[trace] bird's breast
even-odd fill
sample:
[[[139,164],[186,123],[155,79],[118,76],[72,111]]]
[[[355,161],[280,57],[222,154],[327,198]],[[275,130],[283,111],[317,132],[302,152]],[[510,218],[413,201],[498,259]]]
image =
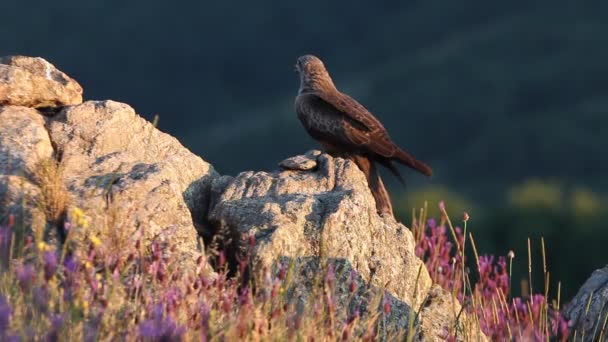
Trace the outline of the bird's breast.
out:
[[[324,132],[334,132],[341,127],[342,123],[339,115],[325,107],[318,105],[318,99],[304,96],[299,99],[297,111],[299,118],[307,129],[311,129]]]

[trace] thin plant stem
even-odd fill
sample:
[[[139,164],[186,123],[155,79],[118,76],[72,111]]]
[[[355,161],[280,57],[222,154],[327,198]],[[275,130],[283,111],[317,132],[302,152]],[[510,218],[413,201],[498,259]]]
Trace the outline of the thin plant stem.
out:
[[[512,274],[513,258],[513,254],[510,254],[509,257],[509,301],[512,297]]]
[[[603,341],[604,339],[604,334],[605,330],[608,320],[608,311],[605,315],[604,321],[602,327],[599,338],[599,341]]]
[[[467,230],[467,220],[464,220],[463,244],[462,249],[461,258],[462,268],[462,272],[463,292],[463,302],[467,294],[466,293],[465,272],[465,253]]]
[[[590,306],[594,293],[595,292],[591,291],[589,297],[587,301],[585,311],[583,320],[584,319],[586,319],[590,308]],[[585,330],[584,328],[581,334],[581,340],[584,341],[585,339]]]
[[[523,341],[523,337],[521,324],[517,308],[515,301],[515,299],[513,299],[513,307],[516,309],[514,310],[517,324],[520,338],[521,341]]]
[[[560,309],[561,291],[561,281],[558,281],[557,299],[557,307],[555,308],[558,312]]]
[[[476,261],[478,272],[480,268],[479,262],[479,258],[475,242],[472,234],[470,232],[469,234],[469,238],[470,236],[471,243]]]
[[[461,251],[461,247],[456,234],[450,218],[446,211],[444,207],[441,207],[441,211],[447,222],[451,232],[453,238],[457,247],[457,251]]]
[[[600,324],[601,314],[604,310],[606,307],[607,301],[604,301],[604,303],[602,306],[601,310],[599,310],[599,313],[598,318],[594,324],[594,331],[592,336],[592,340],[596,341],[597,330]],[[601,339],[600,340],[601,342]]]
[[[531,249],[531,242],[529,237],[527,241],[528,251],[528,266],[529,286],[529,293],[530,297],[531,297],[533,293],[532,288],[532,268]]]
[[[414,321],[414,315],[410,314],[408,318],[408,326],[407,341],[413,341],[414,333],[414,329],[413,325]],[[414,290],[412,303],[416,303],[417,295],[418,290],[417,289],[422,268],[425,264],[421,262],[419,266],[417,274],[416,281],[414,285]]]

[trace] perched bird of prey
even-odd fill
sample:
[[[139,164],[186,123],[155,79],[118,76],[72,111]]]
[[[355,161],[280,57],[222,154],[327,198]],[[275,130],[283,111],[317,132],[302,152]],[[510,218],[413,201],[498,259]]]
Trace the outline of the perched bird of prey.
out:
[[[364,173],[367,179],[369,187],[376,201],[376,207],[379,214],[393,214],[390,198],[377,170],[376,162],[386,167],[403,183],[403,179],[393,162],[395,161],[414,169],[428,176],[432,174],[431,168],[422,162],[415,159],[408,153],[397,146],[391,139],[387,131],[376,117],[355,100],[337,89],[323,63],[320,59],[312,55],[305,55],[298,58],[295,67],[300,76],[300,87],[295,102],[295,109],[299,119],[309,134],[322,145],[328,154],[341,157],[347,158],[355,162]]]

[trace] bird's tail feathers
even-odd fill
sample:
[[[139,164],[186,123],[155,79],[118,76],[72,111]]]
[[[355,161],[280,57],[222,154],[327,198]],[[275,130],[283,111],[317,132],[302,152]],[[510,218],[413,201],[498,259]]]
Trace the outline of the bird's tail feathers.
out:
[[[405,185],[405,181],[403,177],[395,165],[391,160],[382,158],[378,160],[378,162],[389,170],[399,181],[404,187]]]
[[[395,159],[404,165],[416,170],[427,176],[432,176],[432,170],[429,166],[422,162],[416,159],[406,152],[400,149],[395,157]]]

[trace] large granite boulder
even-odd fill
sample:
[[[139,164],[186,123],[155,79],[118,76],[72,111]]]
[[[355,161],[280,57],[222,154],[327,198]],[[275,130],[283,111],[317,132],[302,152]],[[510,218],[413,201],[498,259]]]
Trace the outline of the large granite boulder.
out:
[[[171,245],[178,249],[178,253],[193,260],[197,250],[198,239],[190,210],[200,212],[206,205],[201,195],[205,193],[212,179],[218,176],[211,165],[189,151],[170,135],[161,132],[141,117],[128,105],[112,101],[88,101],[80,105],[66,107],[58,114],[48,120],[49,133],[62,166],[65,182],[71,196],[71,203],[84,211],[92,219],[88,233],[97,234],[101,237],[110,237],[119,233],[129,236],[141,230],[147,240],[166,235]]]
[[[208,221],[214,232],[230,236],[230,241],[254,241],[253,256],[253,277],[262,277],[265,269],[271,268],[280,260],[294,260],[302,278],[295,282],[299,288],[296,293],[307,293],[306,288],[312,286],[310,275],[322,271],[327,261],[338,264],[345,275],[354,272],[368,291],[367,296],[372,297],[380,290],[386,291],[401,304],[401,311],[393,321],[393,329],[406,329],[409,315],[415,315],[419,332],[415,335],[425,340],[445,340],[460,310],[459,302],[453,300],[450,294],[435,286],[422,262],[414,253],[415,241],[409,229],[397,222],[390,215],[382,217],[377,214],[374,199],[368,188],[363,174],[353,162],[312,151],[305,155],[292,158],[280,164],[289,170],[270,172],[244,172],[235,177],[222,176],[213,180]],[[360,298],[359,303],[371,302],[371,298]],[[465,328],[462,323],[468,320],[461,318],[461,329]],[[343,291],[344,297],[350,296],[348,291]],[[373,308],[363,308],[374,314]],[[342,303],[350,303],[343,297]],[[230,249],[237,247],[233,242]],[[477,337],[483,338],[477,331]]]

